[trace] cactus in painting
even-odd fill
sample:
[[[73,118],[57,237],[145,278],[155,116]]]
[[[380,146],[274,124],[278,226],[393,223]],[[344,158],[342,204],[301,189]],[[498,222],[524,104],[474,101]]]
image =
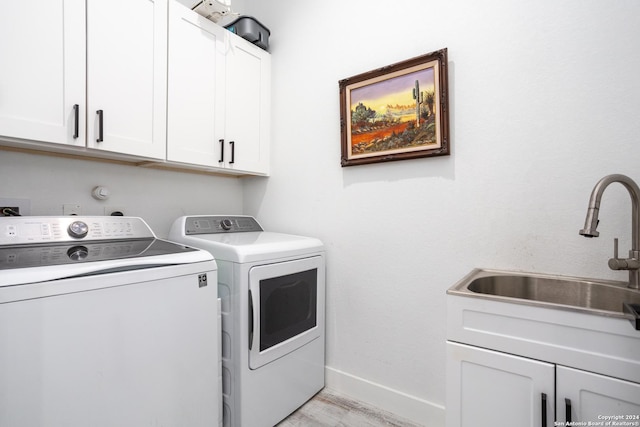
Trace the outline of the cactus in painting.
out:
[[[415,86],[413,89],[413,99],[416,100],[416,126],[418,127],[420,124],[420,117],[421,105],[424,104],[424,92],[420,92],[419,82],[417,79],[415,82]]]

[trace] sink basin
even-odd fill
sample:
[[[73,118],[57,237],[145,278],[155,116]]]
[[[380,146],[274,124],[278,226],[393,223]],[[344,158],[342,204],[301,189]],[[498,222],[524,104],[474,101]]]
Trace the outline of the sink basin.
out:
[[[528,273],[476,269],[447,291],[448,293],[487,298],[526,304],[540,304],[556,308],[563,308],[589,312],[597,314],[628,318],[631,320],[633,315],[627,312],[630,306],[634,308],[640,305],[640,291],[628,288],[625,282],[586,279],[573,277]],[[626,311],[624,308],[625,302],[628,306]]]

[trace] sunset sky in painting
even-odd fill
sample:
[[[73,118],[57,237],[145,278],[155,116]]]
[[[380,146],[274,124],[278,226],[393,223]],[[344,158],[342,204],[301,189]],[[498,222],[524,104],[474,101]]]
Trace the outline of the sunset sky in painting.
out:
[[[361,102],[366,106],[383,115],[386,111],[386,105],[410,105],[415,104],[413,97],[413,89],[415,85],[415,80],[419,80],[420,91],[430,90],[434,89],[434,68],[428,68],[426,69],[417,71],[401,76],[393,77],[393,78],[352,90],[350,93],[351,101],[351,107],[353,108]]]

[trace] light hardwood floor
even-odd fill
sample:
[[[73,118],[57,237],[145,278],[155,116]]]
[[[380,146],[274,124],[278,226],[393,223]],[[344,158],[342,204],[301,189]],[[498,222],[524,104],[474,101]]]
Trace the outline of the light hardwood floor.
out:
[[[277,425],[277,427],[420,427],[419,425],[377,408],[341,395],[330,389],[325,388],[290,416]]]

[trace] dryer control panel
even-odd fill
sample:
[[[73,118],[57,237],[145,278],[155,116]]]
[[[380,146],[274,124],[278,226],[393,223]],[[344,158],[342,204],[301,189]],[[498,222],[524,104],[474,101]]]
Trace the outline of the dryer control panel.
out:
[[[264,230],[254,217],[248,216],[229,216],[213,215],[211,216],[193,216],[185,218],[185,235],[209,234],[224,233],[251,232],[259,232]]]

